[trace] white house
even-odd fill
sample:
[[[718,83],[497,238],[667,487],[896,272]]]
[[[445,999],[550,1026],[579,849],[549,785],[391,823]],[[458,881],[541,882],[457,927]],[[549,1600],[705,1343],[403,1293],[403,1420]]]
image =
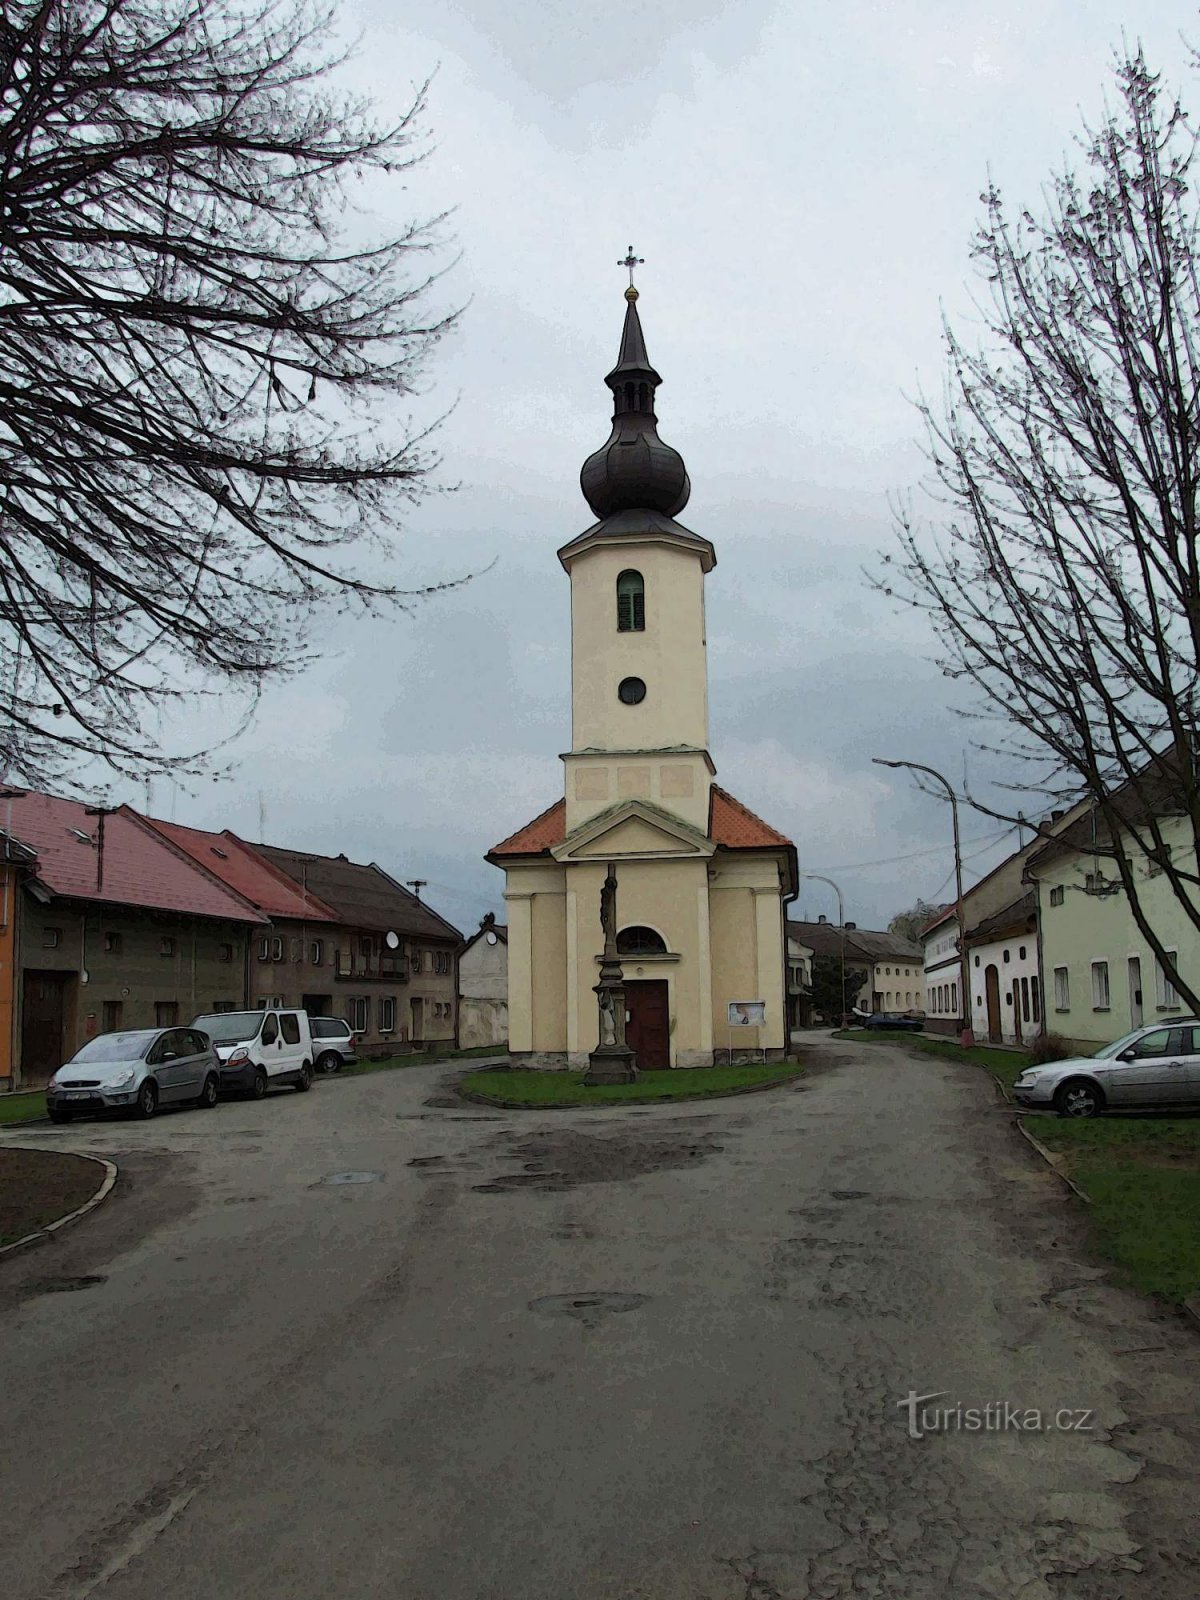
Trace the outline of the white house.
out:
[[[943,913],[922,931],[921,937],[924,950],[923,978],[925,990],[924,1003],[926,1026],[930,1031],[948,1034],[956,1034],[963,1027],[960,990],[961,968],[959,949],[959,925],[955,911],[951,908]]]
[[[973,1027],[977,1039],[1020,1046],[1028,1044],[1044,1029],[1038,946],[1036,894],[1030,891],[968,931],[967,941]]]
[[[508,982],[507,927],[496,923],[493,914],[489,913],[483,918],[478,931],[464,943],[459,955],[459,1045],[464,1049],[490,1046],[507,1047],[508,1033],[507,986]]]

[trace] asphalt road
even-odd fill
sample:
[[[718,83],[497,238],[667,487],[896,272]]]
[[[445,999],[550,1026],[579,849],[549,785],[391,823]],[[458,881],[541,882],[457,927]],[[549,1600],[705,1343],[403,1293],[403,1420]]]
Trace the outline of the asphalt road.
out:
[[[823,1043],[812,1079],[783,1091],[675,1108],[529,1114],[469,1110],[447,1099],[447,1068],[389,1072],[140,1124],[79,1125],[19,1141],[112,1153],[123,1171],[112,1200],[58,1242],[0,1262],[1,1593],[8,1599],[361,1600],[992,1600],[1193,1600],[1199,1587],[1196,1535],[1200,1332],[1112,1288],[1084,1249],[1077,1206],[1017,1136],[983,1074],[886,1047]],[[1090,1412],[1084,1429],[908,1432],[908,1392],[945,1392],[936,1405]]]

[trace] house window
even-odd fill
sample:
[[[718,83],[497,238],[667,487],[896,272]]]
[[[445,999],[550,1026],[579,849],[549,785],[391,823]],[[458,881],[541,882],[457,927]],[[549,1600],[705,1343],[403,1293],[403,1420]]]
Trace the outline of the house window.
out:
[[[1023,961],[1026,959],[1026,947],[1023,946],[1019,948],[1019,959]]]
[[[1038,978],[1034,976],[1030,980],[1032,1012],[1032,1020],[1036,1023],[1040,1022],[1040,999]]]
[[[1049,896],[1049,903],[1053,906],[1059,906],[1064,904],[1065,896],[1065,887],[1062,885],[1058,885],[1051,888]]]
[[[410,948],[410,970],[415,975],[419,975],[422,970],[422,951],[415,946]]]
[[[269,1010],[277,1010],[282,1008],[283,1002],[282,997],[276,996],[269,996],[265,997],[260,997],[258,1001],[258,1009]],[[272,1039],[276,1036],[273,1032]]]
[[[622,572],[616,580],[618,631],[644,631],[645,625],[644,598],[644,582],[640,573],[631,569]]]
[[[42,931],[42,948],[54,949],[60,947],[62,936],[62,930],[54,927],[44,927]]]
[[[210,1009],[213,1014],[229,1013],[235,1009],[235,1002],[231,1000],[215,1000]]]
[[[223,943],[219,945],[219,960],[224,963],[232,963],[234,956],[234,946],[230,943]]]
[[[1009,963],[1010,959],[1010,951],[1006,948],[1003,952],[1002,957],[1003,963]]]
[[[1069,983],[1068,969],[1066,966],[1054,968],[1055,1008],[1059,1011],[1066,1011],[1070,1009]]]
[[[347,1019],[353,1031],[360,1034],[365,1033],[369,1026],[369,997],[354,997],[347,1000]]]
[[[271,943],[269,937],[264,937],[260,940],[258,958],[261,961],[267,961],[270,957],[270,953]]]
[[[303,960],[304,948],[304,943],[302,937],[293,937],[290,941],[290,960],[294,963],[299,963]]]
[[[950,1008],[953,1013],[957,1013],[958,1007],[958,1002],[957,983],[951,984],[951,997]]]
[[[324,948],[322,940],[315,940],[310,943],[309,959],[312,966],[322,966],[324,957]]]
[[[360,938],[359,944],[360,948],[360,954],[366,958],[370,957],[372,950],[372,942],[369,936]]]
[[[271,940],[271,959],[276,962],[284,960],[284,938],[276,936]]]
[[[1021,1002],[1021,1012],[1024,1021],[1028,1022],[1031,1018],[1029,979],[1024,977],[1020,979]]]
[[[1168,977],[1164,968],[1156,956],[1155,963],[1157,998],[1159,1008],[1166,1009],[1178,1007],[1180,1003],[1178,994]],[[1173,965],[1178,961],[1178,951],[1166,951]]]
[[[391,1033],[395,1030],[396,1010],[396,1001],[394,996],[380,998],[380,1010],[379,1029],[380,1033]]]
[[[617,936],[617,949],[620,954],[629,956],[662,955],[667,954],[667,946],[662,937],[652,928],[636,925],[622,929]]]
[[[119,1031],[122,1025],[122,1019],[123,1003],[119,1000],[110,1000],[103,1003],[102,1012],[102,1027],[104,1032]]]
[[[163,936],[160,941],[160,955],[164,957],[170,957],[174,956],[176,947],[174,937],[170,936]]]
[[[1109,973],[1107,961],[1096,961],[1091,964],[1093,1010],[1106,1010],[1110,1008]]]
[[[178,1001],[160,1001],[155,1003],[155,1025],[160,1028],[173,1026],[178,1023]]]
[[[104,949],[106,953],[120,954],[122,946],[122,937],[120,932],[109,931],[104,933]]]

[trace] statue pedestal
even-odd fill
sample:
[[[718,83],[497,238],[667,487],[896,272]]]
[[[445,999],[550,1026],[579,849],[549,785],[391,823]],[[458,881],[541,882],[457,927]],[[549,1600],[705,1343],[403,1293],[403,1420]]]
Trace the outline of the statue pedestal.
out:
[[[589,1064],[583,1076],[584,1086],[635,1082],[638,1076],[634,1053],[627,1045],[621,1044],[600,1045],[589,1057]]]

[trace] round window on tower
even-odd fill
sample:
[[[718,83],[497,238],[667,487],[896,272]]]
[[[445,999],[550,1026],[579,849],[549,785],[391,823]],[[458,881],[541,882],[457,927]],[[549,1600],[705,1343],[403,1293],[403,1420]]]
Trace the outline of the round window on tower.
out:
[[[637,704],[644,700],[646,693],[646,684],[639,678],[631,677],[622,680],[618,687],[618,694],[621,701],[626,704],[631,705]]]

